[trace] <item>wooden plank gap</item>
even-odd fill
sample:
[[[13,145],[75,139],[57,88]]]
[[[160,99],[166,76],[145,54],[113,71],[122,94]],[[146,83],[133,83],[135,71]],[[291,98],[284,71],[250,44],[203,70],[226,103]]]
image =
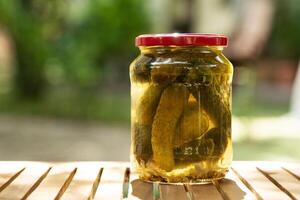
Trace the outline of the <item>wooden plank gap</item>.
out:
[[[212,182],[215,187],[220,194],[222,196],[223,200],[230,200],[228,196],[220,186],[219,182],[220,181],[214,180]]]
[[[92,188],[90,194],[88,198],[88,200],[93,200],[97,191],[101,178],[104,168],[103,167],[101,168],[100,169],[94,182],[92,186]]]
[[[190,200],[194,200],[195,198],[193,194],[192,190],[189,184],[184,183],[183,185],[187,195],[187,198]]]
[[[258,193],[251,185],[248,181],[241,176],[232,166],[231,169],[246,187],[254,194],[257,200],[263,200],[263,199]]]
[[[300,176],[297,175],[290,170],[284,167],[281,168],[286,171],[288,173],[294,177],[298,180],[300,181]]]
[[[33,185],[26,193],[21,199],[22,200],[26,200],[29,196],[41,183],[46,177],[52,168],[53,167],[49,167],[44,174],[43,173],[41,177],[39,177],[39,178]]]
[[[0,192],[1,192],[15,180],[25,169],[24,167],[23,169],[22,169],[15,174],[6,182],[0,187]]]
[[[161,198],[161,192],[162,194],[160,183],[158,182],[154,182],[152,183],[153,187],[153,191],[152,196],[153,198],[151,199],[156,200],[160,200]]]
[[[123,187],[122,191],[123,189],[122,195],[123,199],[124,199],[128,198],[129,188],[130,173],[130,169],[131,168],[127,167],[124,173],[123,185],[122,189]]]
[[[77,169],[76,167],[70,174],[69,176],[64,183],[60,189],[58,193],[55,198],[55,200],[59,200],[62,196],[72,181],[73,178],[76,173]]]
[[[266,172],[261,169],[257,167],[255,168],[264,175],[269,180],[283,192],[291,198],[291,199],[296,200],[297,200],[296,197],[292,194],[283,186],[277,181]]]

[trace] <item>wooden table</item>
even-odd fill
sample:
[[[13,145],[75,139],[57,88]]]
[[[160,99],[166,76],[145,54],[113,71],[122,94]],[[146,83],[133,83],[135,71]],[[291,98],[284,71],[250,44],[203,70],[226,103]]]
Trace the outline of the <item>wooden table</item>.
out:
[[[177,185],[155,184],[143,182],[137,179],[137,175],[129,169],[129,163],[121,162],[75,162],[57,163],[35,162],[0,162],[0,199],[14,200],[15,199],[26,199],[37,200],[68,199],[72,200],[85,199],[102,199],[107,200],[122,199],[160,199],[169,200],[202,199],[206,200],[215,199],[264,199],[271,200],[300,199],[300,163],[262,162],[234,162],[225,180],[206,185]]]

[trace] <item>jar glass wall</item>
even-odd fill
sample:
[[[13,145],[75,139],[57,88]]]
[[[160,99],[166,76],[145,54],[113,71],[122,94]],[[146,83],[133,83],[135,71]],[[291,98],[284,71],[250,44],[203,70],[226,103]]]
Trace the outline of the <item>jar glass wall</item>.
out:
[[[233,72],[233,68],[231,64],[222,53],[223,46],[145,46],[140,48],[141,54],[130,66],[131,94],[131,161],[140,178],[149,181],[159,181],[172,183],[183,182],[192,182],[201,183],[223,178],[228,170],[232,160],[231,117],[231,84]]]

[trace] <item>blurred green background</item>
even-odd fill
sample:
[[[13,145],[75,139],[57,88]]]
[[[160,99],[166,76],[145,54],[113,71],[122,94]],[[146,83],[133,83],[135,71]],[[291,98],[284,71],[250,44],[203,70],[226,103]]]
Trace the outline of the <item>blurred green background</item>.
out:
[[[130,86],[128,70],[129,63],[140,53],[134,45],[134,39],[137,35],[145,33],[180,32],[225,33],[230,37],[229,47],[224,51],[235,67],[233,87],[233,121],[234,155],[236,160],[300,160],[300,153],[294,149],[300,141],[299,110],[297,101],[300,88],[297,84],[297,72],[300,55],[300,5],[297,0],[255,0],[251,1],[233,0],[152,0],[85,0],[54,0],[50,1],[38,0],[0,0],[0,160],[129,160],[130,128]]]

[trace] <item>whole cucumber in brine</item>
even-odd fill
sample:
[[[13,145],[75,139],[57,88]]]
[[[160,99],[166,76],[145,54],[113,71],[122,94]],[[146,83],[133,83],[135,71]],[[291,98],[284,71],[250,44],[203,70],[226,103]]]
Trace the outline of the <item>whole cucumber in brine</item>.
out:
[[[152,138],[151,138],[153,154],[153,160],[156,165],[160,168],[164,170],[168,171],[172,170],[175,164],[174,160],[173,149],[174,135],[175,135],[177,123],[180,117],[183,112],[187,99],[189,93],[185,85],[177,84],[172,84],[166,88],[163,92],[153,121],[152,128]]]
[[[189,88],[194,97],[195,97],[201,106],[202,109],[208,114],[210,119],[213,123],[216,128],[218,128],[220,135],[220,140],[225,140],[218,143],[222,142],[227,145],[228,141],[231,137],[231,114],[229,98],[230,98],[230,87],[223,79],[219,79],[218,75],[213,74],[208,70],[206,70],[206,74],[203,74],[196,77],[194,73],[189,73],[191,84],[193,86],[189,87]],[[220,155],[224,152],[226,148],[220,148]]]
[[[136,114],[133,125],[133,150],[137,160],[140,164],[142,162],[146,163],[152,155],[151,136],[151,132],[152,124],[153,120],[160,97],[163,90],[163,87],[157,84],[150,84],[141,97],[138,101],[135,112]]]
[[[153,59],[153,57],[144,55],[139,57],[131,64],[130,70],[130,77],[132,82],[141,83],[148,83],[150,80],[150,68],[149,64]]]

